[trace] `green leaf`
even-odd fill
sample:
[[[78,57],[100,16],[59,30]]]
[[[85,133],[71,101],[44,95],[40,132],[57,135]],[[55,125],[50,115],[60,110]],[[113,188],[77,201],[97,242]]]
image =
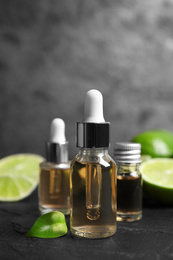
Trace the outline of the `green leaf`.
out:
[[[63,213],[56,211],[52,212],[50,212],[45,214],[41,216],[37,219],[32,227],[26,235],[28,237],[51,238],[53,238],[62,236],[66,234],[67,234],[68,229],[67,228],[65,217]]]

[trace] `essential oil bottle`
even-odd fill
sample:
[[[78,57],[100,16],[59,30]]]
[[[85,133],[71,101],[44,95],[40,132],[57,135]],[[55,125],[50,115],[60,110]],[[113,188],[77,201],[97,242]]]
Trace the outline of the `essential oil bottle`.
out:
[[[140,173],[139,168],[141,161],[141,155],[140,157],[141,149],[141,145],[137,143],[124,143],[118,142],[120,143],[115,143],[114,156],[117,166],[117,221],[130,222],[140,220],[142,217],[142,178]]]
[[[47,161],[41,163],[40,166],[39,191],[39,208],[42,214],[52,211],[58,210],[66,214],[70,214],[70,163],[68,160],[68,143],[65,137],[65,124],[63,120],[59,118],[54,118],[51,124],[50,133],[50,142],[46,142],[46,153]]]
[[[84,118],[82,122],[78,122],[76,126],[76,144],[79,149],[79,152],[73,160],[71,164],[70,189],[71,199],[70,228],[72,234],[80,237],[91,238],[102,238],[112,236],[116,231],[116,206],[117,202],[116,193],[116,165],[112,158],[108,155],[109,139],[109,131],[110,123],[105,122],[103,115],[103,98],[101,93],[96,90],[91,90],[87,92],[85,99],[84,114]]]

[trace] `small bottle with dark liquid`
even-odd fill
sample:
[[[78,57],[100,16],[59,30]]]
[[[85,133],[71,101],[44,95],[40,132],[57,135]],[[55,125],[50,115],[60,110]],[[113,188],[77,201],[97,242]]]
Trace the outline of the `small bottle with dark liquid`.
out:
[[[39,209],[42,214],[52,211],[58,210],[65,214],[70,214],[70,163],[68,160],[68,143],[65,137],[65,125],[63,119],[57,118],[52,121],[50,135],[50,142],[46,142],[46,153],[47,161],[41,163],[40,166],[39,191]]]
[[[141,160],[140,154],[141,150],[141,145],[137,143],[115,143],[114,155],[117,166],[117,221],[130,222],[140,220],[142,217],[142,178],[139,169],[140,164]]]

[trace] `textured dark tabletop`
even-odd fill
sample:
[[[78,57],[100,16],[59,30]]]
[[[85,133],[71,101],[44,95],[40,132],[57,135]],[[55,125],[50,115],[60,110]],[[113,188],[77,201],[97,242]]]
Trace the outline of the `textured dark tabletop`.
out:
[[[166,259],[173,259],[173,207],[167,207],[155,203],[145,198],[143,200],[143,217],[140,221],[132,223],[118,223],[117,227],[117,231],[115,235],[109,238],[103,239],[90,240],[71,236],[70,231],[66,236],[52,239],[28,238],[25,235],[39,215],[38,206],[37,189],[33,194],[23,201],[12,203],[0,203],[0,260],[9,259],[71,259],[105,259],[145,259],[149,260],[152,259],[159,260]],[[69,227],[69,217],[66,218],[68,227]]]

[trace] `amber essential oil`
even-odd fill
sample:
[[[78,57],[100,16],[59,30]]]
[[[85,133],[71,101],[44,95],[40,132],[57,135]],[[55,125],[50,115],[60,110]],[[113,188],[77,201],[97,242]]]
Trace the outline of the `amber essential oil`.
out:
[[[39,208],[42,213],[46,213],[50,211],[58,210],[64,213],[65,214],[69,214],[70,212],[70,165],[68,164],[61,164],[57,166],[56,164],[45,162],[44,162],[40,164],[41,172],[40,170],[39,189]]]
[[[72,234],[80,237],[91,238],[103,238],[111,236],[116,232],[116,207],[117,203],[116,194],[116,187],[117,179],[116,181],[117,168],[115,163],[108,153],[109,141],[110,123],[105,121],[103,114],[103,96],[98,90],[92,89],[86,93],[84,104],[84,114],[83,121],[76,124],[76,145],[79,149],[79,152],[73,160],[71,164],[70,183],[70,199],[71,203],[70,220],[70,229]]]
[[[115,163],[109,160],[104,161],[106,157],[102,161],[103,164],[80,161],[76,158],[72,161],[71,183],[70,187],[71,191],[71,204],[72,208],[70,218],[70,222],[71,230],[72,234],[77,236],[89,238],[98,238],[112,236],[116,231],[116,202],[117,198],[116,189],[116,167]],[[83,150],[83,155],[83,159],[85,155]]]
[[[60,118],[56,118],[52,120],[50,130],[50,141],[46,143],[46,157],[47,161],[40,163],[39,190],[39,209],[42,215],[43,214],[53,211],[60,211],[65,214],[70,214],[70,163],[68,160],[68,142],[65,137],[65,125],[64,121]]]

